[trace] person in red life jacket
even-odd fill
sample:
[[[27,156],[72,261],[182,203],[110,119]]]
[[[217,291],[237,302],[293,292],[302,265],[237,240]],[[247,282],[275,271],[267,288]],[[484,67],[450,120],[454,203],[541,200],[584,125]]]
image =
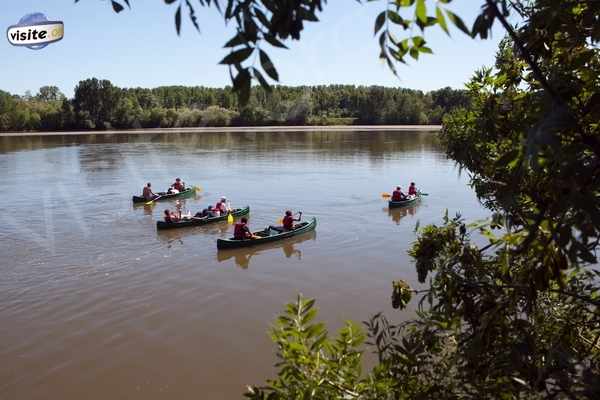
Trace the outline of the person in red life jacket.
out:
[[[164,221],[168,223],[178,222],[179,221],[179,217],[174,213],[172,213],[169,209],[165,209],[164,214]]]
[[[406,195],[401,191],[401,187],[397,186],[396,188],[397,189],[393,191],[392,196],[392,201],[401,201],[406,199]]]
[[[223,196],[216,204],[214,208],[214,210],[219,212],[221,216],[222,215],[225,215],[231,210],[226,197]]]
[[[294,222],[298,222],[300,221],[302,216],[302,212],[299,212],[299,216],[296,220],[293,217],[292,211],[288,210],[285,213],[285,215],[282,220],[282,226],[270,226],[269,228],[281,233],[283,232],[290,231],[294,229]]]
[[[416,196],[418,194],[416,186],[414,182],[411,182],[409,187],[408,194],[410,196]]]
[[[257,236],[253,235],[248,226],[248,221],[246,217],[242,217],[239,222],[235,224],[234,229],[234,240],[248,240],[257,238]]]
[[[151,183],[149,181],[146,186],[143,189],[142,196],[143,196],[145,200],[149,201],[154,199],[155,198],[159,196],[152,191],[151,187]]]
[[[172,184],[170,188],[169,192],[173,192],[177,191],[176,194],[185,190],[185,182],[182,182],[180,178],[176,178],[175,183]]]

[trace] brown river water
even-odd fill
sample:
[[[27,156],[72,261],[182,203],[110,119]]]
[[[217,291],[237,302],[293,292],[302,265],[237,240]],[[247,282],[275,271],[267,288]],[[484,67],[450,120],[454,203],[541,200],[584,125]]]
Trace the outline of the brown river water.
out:
[[[459,211],[470,220],[487,215],[466,183],[469,177],[445,157],[432,132],[377,132],[153,133],[143,134],[0,137],[0,308],[0,399],[99,399],[241,399],[246,384],[261,384],[274,374],[274,347],[266,334],[276,315],[299,293],[316,298],[321,317],[334,331],[347,319],[361,321],[382,310],[393,320],[401,320],[410,314],[391,309],[391,280],[404,279],[415,284],[416,272],[406,252],[415,237],[414,224],[440,223],[446,208],[451,215]],[[201,193],[185,201],[185,207],[194,212],[226,194],[234,207],[251,205],[250,226],[257,229],[276,222],[287,207],[318,219],[317,232],[257,248],[217,252],[216,238],[229,236],[233,228],[225,223],[158,233],[154,223],[172,202],[161,202],[153,207],[134,207],[130,199],[150,180],[155,190],[163,190],[179,175],[186,183],[202,186]],[[391,212],[379,195],[397,184],[405,186],[412,180],[427,194],[416,206]]]

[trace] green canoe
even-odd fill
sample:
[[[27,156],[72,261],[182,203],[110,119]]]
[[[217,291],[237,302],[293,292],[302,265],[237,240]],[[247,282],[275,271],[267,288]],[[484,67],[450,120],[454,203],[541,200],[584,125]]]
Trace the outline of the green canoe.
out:
[[[181,228],[185,227],[200,226],[211,223],[218,222],[226,221],[228,217],[228,214],[222,216],[210,218],[196,218],[184,219],[177,222],[173,222],[169,223],[164,221],[157,221],[157,229],[159,230]],[[243,216],[248,214],[250,210],[249,206],[245,207],[247,208],[233,210],[231,214],[235,217]]]
[[[410,206],[415,204],[421,197],[421,195],[417,195],[413,198],[399,201],[393,201],[391,200],[388,202],[389,208],[396,208]]]
[[[246,247],[258,245],[265,243],[269,243],[285,239],[313,231],[315,230],[317,223],[316,218],[312,218],[312,220],[308,222],[304,222],[297,224],[294,230],[270,235],[268,228],[262,231],[254,232],[254,235],[261,237],[257,239],[237,240],[232,238],[228,239],[217,239],[217,249],[228,249]]]
[[[161,192],[155,194],[159,195],[152,201],[159,201],[176,198],[180,198],[194,193],[196,191],[190,187],[178,193],[174,193],[170,194],[166,192]],[[133,203],[137,204],[149,202],[151,200],[148,200],[143,197],[134,195],[132,198]]]

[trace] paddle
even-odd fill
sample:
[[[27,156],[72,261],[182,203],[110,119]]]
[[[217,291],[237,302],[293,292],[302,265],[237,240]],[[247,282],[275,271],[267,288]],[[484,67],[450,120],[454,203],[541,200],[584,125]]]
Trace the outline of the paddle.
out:
[[[156,201],[162,197],[164,197],[160,195],[151,200],[145,203],[145,205],[151,205]]]
[[[227,218],[227,223],[229,224],[233,224],[234,220],[232,213],[230,212]]]

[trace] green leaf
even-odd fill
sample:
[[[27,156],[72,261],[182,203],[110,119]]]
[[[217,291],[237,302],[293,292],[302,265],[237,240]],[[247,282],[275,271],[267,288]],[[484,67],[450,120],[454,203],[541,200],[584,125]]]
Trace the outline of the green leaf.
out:
[[[376,35],[378,32],[383,26],[386,20],[386,15],[387,11],[382,11],[377,17],[375,21],[374,31],[374,35]]]
[[[190,0],[186,0],[186,4],[188,8],[189,12],[189,17],[193,24],[195,28],[199,33],[200,29],[195,12],[194,8],[191,3]]]
[[[413,47],[409,50],[409,52],[410,56],[416,60],[418,60],[419,56],[419,52],[417,48]]]
[[[179,5],[175,14],[175,20],[176,30],[178,35],[180,34],[181,26],[181,5]]]
[[[256,15],[259,20],[263,25],[263,26],[269,30],[271,29],[271,23],[264,13],[259,9],[257,8],[254,9]]]
[[[425,44],[425,41],[423,37],[421,36],[416,36],[412,37],[412,39],[413,42],[416,47],[420,47]]]
[[[229,65],[234,64],[239,64],[245,60],[251,55],[254,50],[253,48],[244,48],[239,50],[232,52],[222,59],[219,64]]]
[[[437,21],[440,27],[449,35],[449,32],[446,20],[446,18],[445,18],[441,8],[440,7],[436,7],[436,15]]]
[[[419,21],[420,20],[423,24],[427,23],[427,16],[426,5],[425,0],[417,0],[417,2],[415,10],[415,15]]]
[[[265,34],[264,37],[265,40],[274,47],[285,48],[287,49],[287,46],[284,44],[274,36],[270,34]]]
[[[397,13],[394,11],[390,10],[389,12],[388,10],[388,19],[395,24],[400,25],[405,29],[409,29],[409,24]]]
[[[223,47],[227,48],[228,47],[235,47],[239,45],[247,43],[243,35],[239,31],[235,36],[228,41]]]
[[[276,81],[280,80],[277,72],[267,53],[262,50],[261,49],[259,54],[260,58],[260,62],[263,69],[267,74],[270,77],[274,80]]]
[[[121,4],[115,1],[111,1],[113,10],[117,13],[120,13],[124,8]]]
[[[268,92],[272,92],[272,88],[270,85],[259,70],[257,68],[253,68],[252,67],[253,75],[257,80],[261,86],[263,88]]]
[[[316,16],[313,12],[302,7],[299,7],[298,12],[299,15],[302,19],[314,22],[318,22],[318,18]]]
[[[455,26],[466,34],[471,35],[470,31],[466,26],[463,21],[459,16],[448,10],[445,10],[446,15]]]

